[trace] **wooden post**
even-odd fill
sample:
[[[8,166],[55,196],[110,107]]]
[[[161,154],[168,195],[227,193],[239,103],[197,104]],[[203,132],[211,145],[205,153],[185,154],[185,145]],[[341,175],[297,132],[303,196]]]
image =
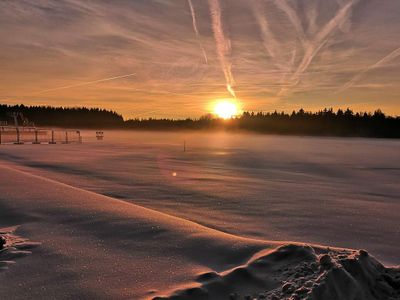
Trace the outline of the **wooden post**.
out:
[[[3,128],[0,128],[0,146],[2,143],[2,132]]]
[[[16,144],[20,144],[20,132],[18,127],[16,127],[16,131],[17,139]]]
[[[39,130],[35,129],[35,139],[34,144],[39,144],[38,139],[38,131]]]
[[[50,144],[55,144],[54,135],[54,130],[52,130],[51,133],[51,140]]]
[[[65,143],[68,144],[68,133],[69,132],[65,131]]]
[[[183,151],[186,152],[186,140],[184,140]]]

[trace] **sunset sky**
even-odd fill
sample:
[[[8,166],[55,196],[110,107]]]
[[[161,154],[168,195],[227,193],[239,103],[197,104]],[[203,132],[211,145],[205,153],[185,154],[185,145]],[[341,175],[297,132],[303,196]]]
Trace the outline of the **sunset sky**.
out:
[[[400,0],[143,0],[98,0],[94,1],[72,0],[1,0],[0,8],[0,102],[10,104],[21,103],[28,104],[102,107],[115,110],[127,117],[198,117],[210,111],[217,100],[235,97],[243,110],[262,111],[284,110],[289,112],[294,109],[318,110],[327,107],[349,107],[357,111],[370,111],[379,108],[392,115],[400,115]]]

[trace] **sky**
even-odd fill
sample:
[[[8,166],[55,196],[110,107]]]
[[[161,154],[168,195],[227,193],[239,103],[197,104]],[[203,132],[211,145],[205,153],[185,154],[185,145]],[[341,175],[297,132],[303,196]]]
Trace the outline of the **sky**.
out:
[[[222,99],[232,99],[245,111],[288,111],[301,108],[312,111],[332,107],[350,108],[356,111],[373,111],[379,108],[390,115],[400,115],[400,0],[111,0],[0,0],[0,103],[38,105],[100,107],[115,110],[126,118],[167,117],[177,118],[198,117],[212,111],[213,105]]]

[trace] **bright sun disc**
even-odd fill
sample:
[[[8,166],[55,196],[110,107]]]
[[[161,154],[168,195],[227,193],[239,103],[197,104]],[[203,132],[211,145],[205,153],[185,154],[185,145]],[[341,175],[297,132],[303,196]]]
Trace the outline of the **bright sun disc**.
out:
[[[217,116],[224,119],[228,119],[233,117],[233,116],[237,115],[238,111],[237,105],[235,103],[228,101],[220,101],[222,102],[218,102],[215,106],[214,111]]]

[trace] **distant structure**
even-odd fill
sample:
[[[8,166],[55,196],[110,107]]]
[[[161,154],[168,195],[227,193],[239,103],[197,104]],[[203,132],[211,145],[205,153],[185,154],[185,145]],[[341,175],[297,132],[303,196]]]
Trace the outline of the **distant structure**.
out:
[[[96,136],[97,140],[103,140],[104,136],[104,132],[102,131],[96,131]]]
[[[29,121],[21,112],[13,112],[8,114],[8,117],[14,122],[14,126],[8,124],[9,122],[5,120],[0,120],[0,145],[3,144],[54,144],[61,143],[65,144],[76,143],[82,143],[81,135],[79,130],[70,130],[37,128],[34,123]]]

